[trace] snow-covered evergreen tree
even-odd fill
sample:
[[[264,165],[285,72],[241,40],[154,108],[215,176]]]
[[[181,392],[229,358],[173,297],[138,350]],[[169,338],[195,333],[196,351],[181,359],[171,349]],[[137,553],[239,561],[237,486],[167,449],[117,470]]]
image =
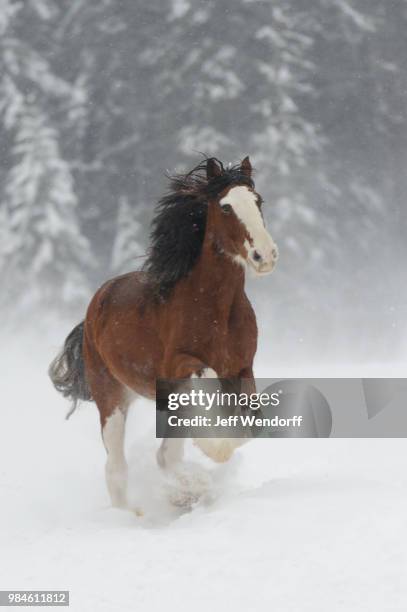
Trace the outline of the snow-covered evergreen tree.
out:
[[[399,262],[406,258],[405,226],[407,222],[405,156],[407,141],[405,91],[407,86],[406,43],[407,3],[403,0],[276,0],[270,3],[253,0],[152,0],[146,4],[132,0],[76,0],[67,7],[55,0],[0,1],[0,134],[2,146],[0,169],[0,267],[2,278],[32,278],[32,287],[50,288],[62,269],[58,258],[65,257],[66,273],[76,287],[95,285],[106,277],[106,271],[133,268],[132,258],[145,248],[154,203],[165,188],[165,170],[184,170],[198,161],[198,150],[233,162],[249,153],[258,171],[255,182],[268,204],[265,214],[281,250],[281,262],[273,278],[273,306],[282,328],[300,336],[296,326],[307,318],[307,335],[338,325],[339,317],[351,319],[355,328],[380,315],[378,305],[402,313]],[[54,233],[54,215],[67,230]],[[332,316],[340,295],[345,301],[338,315]],[[371,253],[383,242],[389,246],[377,257]],[[371,316],[363,311],[366,301],[374,305]],[[15,299],[21,303],[22,296],[14,281]],[[51,244],[55,261],[45,258]],[[91,258],[97,263],[91,271],[86,267]],[[354,295],[357,286],[360,296],[356,309]],[[90,258],[84,235],[94,254]]]
[[[1,40],[0,127],[3,138],[7,143],[7,163],[3,169],[3,183],[1,195],[2,239],[0,247],[0,268],[3,281],[2,302],[10,305],[17,303],[30,307],[38,303],[51,305],[83,301],[87,292],[86,270],[91,262],[89,243],[81,234],[77,213],[77,203],[71,170],[62,153],[60,143],[62,136],[57,126],[53,125],[50,113],[62,99],[67,108],[73,96],[70,86],[62,79],[54,75],[47,61],[23,39],[18,37],[20,23],[24,21],[23,11],[31,8],[3,0],[2,36]]]
[[[25,108],[16,134],[14,150],[15,162],[7,178],[4,195],[7,214],[7,238],[3,246],[3,253],[5,268],[4,273],[9,282],[11,297],[16,290],[23,291],[23,301],[28,304],[42,302],[53,306],[59,302],[68,303],[87,299],[86,271],[92,263],[88,242],[81,234],[77,218],[77,202],[73,188],[73,180],[68,164],[61,157],[56,130],[47,125],[44,118],[37,108]]]

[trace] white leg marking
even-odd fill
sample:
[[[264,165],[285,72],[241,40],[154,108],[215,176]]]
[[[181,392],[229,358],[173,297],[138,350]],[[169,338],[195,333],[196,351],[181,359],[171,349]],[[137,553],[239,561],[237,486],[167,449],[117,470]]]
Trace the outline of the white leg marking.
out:
[[[231,457],[236,449],[249,441],[249,438],[194,438],[194,444],[208,457],[217,463],[223,463],[228,461]]]
[[[239,447],[249,440],[245,439],[223,438],[197,438],[192,441],[203,453],[214,461],[220,463],[228,461],[231,457],[235,449]],[[201,376],[194,375],[190,378],[204,378],[209,379],[218,378],[216,371],[211,368],[205,368],[202,372]]]
[[[125,418],[125,414],[117,407],[112,414],[107,420],[103,428],[103,439],[107,453],[108,453],[105,471],[107,485],[113,506],[118,507],[126,507],[127,503],[127,465],[124,452]]]

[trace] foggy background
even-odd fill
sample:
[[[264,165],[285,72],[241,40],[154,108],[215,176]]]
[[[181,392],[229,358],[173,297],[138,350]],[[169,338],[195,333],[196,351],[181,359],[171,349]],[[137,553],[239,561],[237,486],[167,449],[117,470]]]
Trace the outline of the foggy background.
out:
[[[143,398],[129,412],[126,428],[130,507],[144,510],[144,517],[110,507],[104,480],[105,456],[96,406],[85,402],[68,422],[69,402],[53,389],[46,371],[70,330],[84,317],[86,306],[98,285],[111,276],[142,266],[154,204],[166,188],[165,172],[186,171],[201,160],[198,150],[231,163],[251,155],[270,231],[280,248],[280,262],[272,276],[248,282],[248,291],[257,311],[260,345],[254,373],[264,378],[356,376],[406,376],[407,350],[406,228],[407,156],[407,0],[176,0],[0,0],[0,577],[5,589],[71,589],[71,611],[132,612],[136,609],[162,612],[165,593],[165,610],[299,610],[306,612],[380,610],[407,611],[405,582],[401,578],[407,565],[407,446],[404,439],[337,439],[255,440],[239,449],[228,464],[214,465],[190,444],[178,478],[156,466],[155,404]],[[188,509],[175,508],[171,499],[201,482],[202,499]],[[352,399],[343,392],[344,407],[350,411]]]
[[[267,225],[280,248],[280,262],[273,276],[249,283],[248,292],[255,304],[260,326],[260,355],[269,355],[272,362],[392,362],[406,360],[407,167],[407,2],[403,0],[278,0],[270,1],[242,0],[73,0],[64,3],[53,0],[0,1],[0,305],[2,332],[41,331],[56,325],[61,341],[81,317],[97,286],[111,276],[142,266],[154,204],[166,188],[165,172],[186,171],[201,160],[200,151],[234,163],[249,154],[256,169],[256,188],[264,196]]]

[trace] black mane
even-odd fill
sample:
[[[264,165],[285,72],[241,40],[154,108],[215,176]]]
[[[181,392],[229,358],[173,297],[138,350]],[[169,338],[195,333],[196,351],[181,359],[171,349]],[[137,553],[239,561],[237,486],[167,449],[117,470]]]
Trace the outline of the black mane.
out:
[[[200,254],[205,234],[208,200],[216,196],[223,190],[233,184],[245,184],[254,188],[253,180],[242,172],[240,165],[231,166],[225,169],[220,161],[215,158],[206,159],[185,175],[178,174],[170,177],[170,192],[158,201],[156,213],[152,223],[151,242],[148,257],[143,267],[143,271],[147,274],[148,279],[154,284],[156,292],[159,297],[166,297],[175,284],[191,270]],[[207,162],[214,160],[222,169],[222,173],[208,181],[206,173],[207,167]]]

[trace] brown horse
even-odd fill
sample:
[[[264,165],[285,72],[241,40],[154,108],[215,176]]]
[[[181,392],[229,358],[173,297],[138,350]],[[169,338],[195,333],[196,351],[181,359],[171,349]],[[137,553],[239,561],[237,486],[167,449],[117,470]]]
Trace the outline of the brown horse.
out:
[[[215,377],[253,380],[252,366],[257,344],[257,328],[255,315],[244,290],[245,272],[247,265],[260,275],[272,272],[278,256],[277,247],[266,230],[261,209],[262,201],[254,186],[250,161],[247,156],[240,165],[226,168],[216,158],[209,158],[187,174],[172,177],[170,193],[159,202],[153,225],[151,249],[143,269],[110,280],[99,289],[90,303],[85,320],[73,330],[66,340],[63,350],[50,367],[50,376],[57,389],[76,403],[82,399],[95,401],[99,410],[104,444],[107,452],[106,478],[113,505],[126,506],[127,467],[124,452],[125,419],[129,404],[136,394],[154,399],[156,379],[184,379],[190,377]],[[202,451],[217,461],[226,461],[241,442],[234,440],[203,440],[194,440]],[[182,459],[183,439],[164,439],[158,452],[159,466],[167,468]]]

